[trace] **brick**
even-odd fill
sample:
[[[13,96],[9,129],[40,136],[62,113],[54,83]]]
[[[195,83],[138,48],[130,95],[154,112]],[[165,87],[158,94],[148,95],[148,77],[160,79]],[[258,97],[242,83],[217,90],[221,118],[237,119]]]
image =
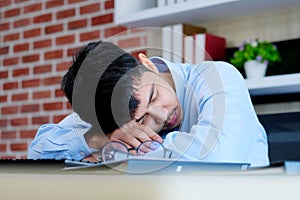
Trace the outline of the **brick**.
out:
[[[21,43],[23,44],[18,44],[14,45],[13,50],[15,52],[28,51],[29,49],[29,43]]]
[[[95,17],[92,18],[92,24],[93,26],[98,25],[100,25],[108,23],[112,23],[113,21],[113,14],[107,14],[103,15]]]
[[[54,51],[46,52],[44,55],[45,60],[47,60],[61,58],[63,57],[63,51],[61,50],[56,50]]]
[[[68,110],[71,110],[72,109],[72,105],[68,102],[65,102],[65,104]]]
[[[44,39],[46,40],[35,41],[33,44],[33,48],[36,49],[45,48],[50,47],[52,43],[51,40],[52,39]]]
[[[39,28],[34,28],[36,29],[27,30],[29,31],[24,31],[24,32],[23,35],[24,33],[24,38],[28,38],[40,36],[41,34],[41,29]]]
[[[74,9],[70,9],[57,12],[56,17],[58,19],[62,19],[71,17],[75,16],[75,9],[73,8]]]
[[[15,114],[19,112],[19,107],[17,106],[5,106],[7,107],[2,107],[1,109],[1,113],[2,115],[6,115]]]
[[[62,6],[64,5],[64,0],[50,0],[52,1],[47,1],[46,4],[46,8],[50,8]]]
[[[30,25],[30,19],[28,18],[24,19],[21,19],[14,22],[13,25],[14,28],[22,27]]]
[[[139,37],[134,37],[136,38],[132,38],[120,40],[118,42],[118,46],[121,48],[127,48],[141,46],[141,38]]]
[[[30,0],[15,0],[15,3],[21,3],[28,2]]]
[[[17,77],[22,76],[29,75],[29,68],[20,68],[22,69],[17,69],[13,70],[13,77]]]
[[[83,19],[74,21],[68,23],[68,30],[71,30],[83,28],[87,27],[87,19]]]
[[[43,65],[35,66],[33,69],[33,73],[36,74],[46,73],[51,72],[52,68],[53,67],[49,64],[50,65]]]
[[[31,112],[29,113],[35,112],[39,112],[39,104],[29,104],[25,105],[22,105],[21,108],[21,113],[26,113]]]
[[[18,40],[19,38],[19,33],[11,33],[13,34],[8,34],[3,37],[4,42]]]
[[[109,37],[113,36],[120,33],[127,31],[127,28],[123,26],[118,26],[116,27],[108,28],[104,30],[104,35],[106,38]]]
[[[15,9],[11,9],[4,12],[4,14],[5,18],[14,17],[20,15],[20,8],[13,8]]]
[[[11,152],[12,151],[27,151],[27,143],[14,143],[10,145]]]
[[[54,85],[62,83],[61,82],[62,77],[58,76],[59,77],[52,77],[46,78],[43,80],[43,84],[46,85]]]
[[[69,111],[70,110],[72,109],[72,105],[68,102],[65,102],[66,107]]]
[[[42,3],[37,3],[29,5],[28,5],[24,7],[24,12],[25,14],[28,13],[39,11],[41,11],[42,7]]]
[[[105,1],[105,9],[113,9],[114,7],[114,0],[109,0]]]
[[[0,138],[3,139],[15,139],[17,136],[16,131],[1,131]]]
[[[33,54],[31,55],[23,56],[22,58],[22,62],[25,63],[33,62],[38,61],[39,61],[39,54]]]
[[[67,55],[68,57],[72,56],[77,53],[80,48],[81,47],[74,47],[76,48],[71,48],[67,50]]]
[[[33,22],[36,23],[41,23],[48,22],[52,20],[52,15],[50,12],[49,14],[45,14],[35,17],[34,16]]]
[[[0,119],[0,127],[6,127],[7,125],[7,119]]]
[[[19,94],[13,94],[12,97],[12,101],[21,101],[28,100],[28,93],[21,93]]]
[[[57,24],[53,25],[45,27],[45,32],[46,34],[50,34],[60,32],[64,31],[63,30],[63,24]]]
[[[3,84],[3,88],[4,90],[8,90],[17,89],[18,87],[18,82],[7,82]]]
[[[57,72],[62,71],[67,71],[70,66],[71,66],[71,62],[60,62],[62,63],[57,63],[56,66],[56,71],[59,71]]]
[[[1,0],[0,3],[0,7],[3,7],[7,6],[11,4],[11,0]]]
[[[26,138],[34,138],[36,134],[37,130],[21,130],[20,133],[20,138],[23,138],[21,139]]]
[[[4,22],[6,23],[0,23],[0,31],[9,30],[10,26],[9,27],[9,22]]]
[[[84,33],[81,33],[80,36],[80,40],[81,42],[84,41],[99,39],[100,37],[100,31],[98,30],[94,31],[92,31]]]
[[[85,0],[68,0],[68,4],[70,4],[82,2],[87,1]]]
[[[13,118],[15,119],[11,119],[11,121],[10,121],[12,126],[21,126],[28,125],[28,119],[26,118]]]
[[[67,36],[57,37],[56,40],[56,45],[62,45],[66,44],[75,43],[75,36],[73,35],[69,35]]]
[[[60,89],[56,89],[55,92],[55,97],[64,97],[65,96],[62,90]]]
[[[66,117],[68,115],[57,115],[53,116],[53,123],[58,123]]]
[[[0,102],[7,102],[7,95],[3,95],[1,96],[0,97]]]
[[[2,107],[1,110],[1,114],[4,115],[14,114],[18,113],[19,109],[19,107],[17,106],[5,106],[7,107]]]
[[[95,4],[91,4],[86,6],[82,6],[80,9],[80,13],[81,15],[85,14],[89,14],[95,12],[99,12],[100,10],[100,3],[93,3]]]
[[[50,122],[49,117],[50,116],[39,116],[37,117],[32,117],[32,124],[35,125],[40,125],[45,124]]]
[[[0,55],[8,54],[9,50],[9,46],[4,46],[6,47],[0,47]]]
[[[0,78],[3,79],[8,78],[8,71],[0,71]]]
[[[10,155],[3,155],[5,156],[0,156],[0,159],[7,159],[11,160],[12,159],[16,159],[16,156]]]
[[[17,65],[18,63],[18,57],[14,57],[12,58],[5,58],[3,61],[3,66]]]
[[[23,80],[22,83],[22,88],[34,87],[38,87],[40,84],[40,79],[32,79],[28,80]]]
[[[61,102],[54,102],[50,103],[45,103],[43,106],[44,111],[49,111],[58,110],[62,110],[63,108],[63,103]]]
[[[0,152],[6,152],[6,144],[0,144]]]
[[[38,92],[33,92],[32,97],[34,99],[46,99],[51,97],[51,91],[36,91]]]

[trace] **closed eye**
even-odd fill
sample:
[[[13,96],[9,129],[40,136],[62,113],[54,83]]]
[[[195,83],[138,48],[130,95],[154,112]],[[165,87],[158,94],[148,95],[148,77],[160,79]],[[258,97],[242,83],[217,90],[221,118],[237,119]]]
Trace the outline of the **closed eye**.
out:
[[[160,93],[159,95],[159,91],[158,91],[156,86],[155,85],[154,94],[152,97],[151,102],[156,102],[154,101],[158,100]]]

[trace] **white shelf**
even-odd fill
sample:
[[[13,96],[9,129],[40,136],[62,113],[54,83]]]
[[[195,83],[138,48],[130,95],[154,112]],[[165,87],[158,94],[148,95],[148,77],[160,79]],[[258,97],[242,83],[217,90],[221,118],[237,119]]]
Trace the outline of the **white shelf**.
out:
[[[273,76],[267,76],[261,79],[245,79],[248,88],[251,95],[254,96],[263,95],[278,94],[295,93],[299,93],[300,91],[300,73],[296,73],[294,74],[279,75]]]
[[[168,24],[183,23],[200,23],[214,20],[240,16],[248,14],[252,14],[269,11],[291,6],[300,5],[300,0],[225,0],[189,0],[179,3],[166,6],[157,7],[157,0],[132,0],[128,1],[120,0],[115,0],[115,23],[119,25],[123,25],[131,27],[160,27]]]

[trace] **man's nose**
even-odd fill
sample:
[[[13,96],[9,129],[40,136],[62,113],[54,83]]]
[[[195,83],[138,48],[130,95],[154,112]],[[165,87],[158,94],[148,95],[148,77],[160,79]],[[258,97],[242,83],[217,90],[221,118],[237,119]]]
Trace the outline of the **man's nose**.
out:
[[[153,105],[149,107],[149,113],[153,120],[157,123],[162,123],[167,120],[168,116],[168,111],[163,107],[159,105]]]

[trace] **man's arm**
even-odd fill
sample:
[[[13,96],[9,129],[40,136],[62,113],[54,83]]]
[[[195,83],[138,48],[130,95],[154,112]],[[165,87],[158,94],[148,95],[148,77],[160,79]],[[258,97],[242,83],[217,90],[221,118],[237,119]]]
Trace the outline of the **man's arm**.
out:
[[[33,159],[72,159],[79,160],[91,154],[92,150],[93,149],[89,148],[85,140],[84,135],[86,133],[91,129],[91,125],[81,120],[76,113],[72,113],[59,123],[57,124],[46,124],[41,126],[38,131],[28,150],[28,158]]]

